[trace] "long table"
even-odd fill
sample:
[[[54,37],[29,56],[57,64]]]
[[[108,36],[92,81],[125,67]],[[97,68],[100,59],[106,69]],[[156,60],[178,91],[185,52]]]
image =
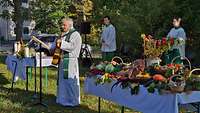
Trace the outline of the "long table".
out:
[[[92,78],[87,77],[85,81],[84,88],[85,93],[97,96],[116,103],[120,105],[145,113],[179,113],[179,104],[184,104],[200,102],[200,91],[194,91],[188,94],[184,93],[164,94],[161,95],[157,92],[156,92],[152,94],[148,93],[145,87],[141,86],[140,85],[140,90],[138,95],[131,95],[130,89],[123,89],[119,86],[115,87],[111,93],[111,89],[112,85],[117,81],[112,81],[111,83],[107,83],[103,84],[95,85],[95,78],[92,77]]]

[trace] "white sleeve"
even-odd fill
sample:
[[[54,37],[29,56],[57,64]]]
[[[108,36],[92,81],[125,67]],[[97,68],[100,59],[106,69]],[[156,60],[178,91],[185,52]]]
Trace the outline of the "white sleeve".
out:
[[[64,40],[62,40],[61,45],[61,49],[68,52],[72,52],[76,47],[80,42],[81,44],[81,37],[79,33],[77,32],[73,32],[75,33],[72,33],[70,37],[70,41],[68,42]]]

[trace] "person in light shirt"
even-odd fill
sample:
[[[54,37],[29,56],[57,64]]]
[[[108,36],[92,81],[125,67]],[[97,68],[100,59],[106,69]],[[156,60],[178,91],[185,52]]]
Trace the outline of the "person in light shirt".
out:
[[[167,36],[169,38],[176,38],[182,42],[184,42],[180,45],[172,47],[175,49],[178,49],[180,53],[181,56],[185,56],[185,48],[186,34],[184,30],[181,26],[181,21],[183,20],[179,17],[174,17],[173,20],[172,24],[173,22],[173,28],[171,28],[171,29]]]
[[[116,49],[116,32],[115,28],[111,23],[111,21],[109,16],[105,16],[103,19],[104,26],[101,36],[101,42],[102,46],[101,44],[102,59],[105,61],[111,61],[111,60],[114,56]]]

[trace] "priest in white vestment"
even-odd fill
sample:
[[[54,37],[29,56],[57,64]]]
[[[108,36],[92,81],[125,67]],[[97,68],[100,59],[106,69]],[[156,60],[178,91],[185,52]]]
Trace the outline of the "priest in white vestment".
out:
[[[64,18],[62,21],[62,30],[63,28],[62,38],[58,40],[57,41],[57,42],[61,42],[61,48],[63,51],[63,55],[59,65],[59,75],[57,91],[57,95],[56,102],[64,106],[76,106],[80,104],[80,89],[79,74],[79,70],[78,59],[81,47],[81,44],[82,42],[80,34],[73,28],[73,20],[69,18]]]

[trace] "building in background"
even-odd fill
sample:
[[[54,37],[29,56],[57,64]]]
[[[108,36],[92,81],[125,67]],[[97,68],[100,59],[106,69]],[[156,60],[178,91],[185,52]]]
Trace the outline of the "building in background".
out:
[[[13,22],[11,18],[5,17],[0,17],[0,36],[1,40],[14,40],[16,39],[15,28],[16,27],[14,22]],[[35,21],[31,20],[25,20],[23,23],[23,28],[22,33],[23,39],[27,40],[30,39],[30,36],[35,26]],[[4,14],[2,13],[7,10],[8,13],[11,13],[13,11],[13,7],[4,7],[0,6],[0,14]],[[27,9],[29,8],[29,4],[28,0],[22,0],[22,6],[23,8],[27,8]]]

